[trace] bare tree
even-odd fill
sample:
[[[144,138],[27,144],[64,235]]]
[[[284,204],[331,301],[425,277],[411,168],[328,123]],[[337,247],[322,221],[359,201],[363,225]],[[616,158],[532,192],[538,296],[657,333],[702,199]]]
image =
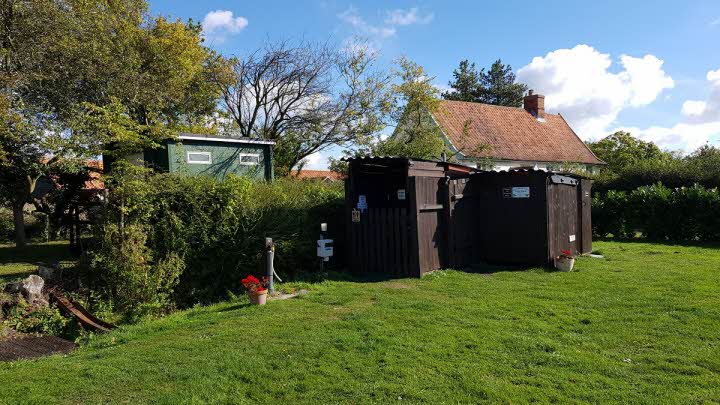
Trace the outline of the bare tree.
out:
[[[385,118],[391,107],[390,75],[372,70],[375,56],[367,47],[357,46],[348,50],[338,51],[324,44],[278,42],[269,44],[243,58],[218,59],[213,78],[221,92],[225,110],[243,137],[275,140],[275,166],[280,175],[288,174],[295,166],[302,167],[304,159],[313,153],[322,151],[333,145],[343,146],[349,143],[366,143],[385,126]]]

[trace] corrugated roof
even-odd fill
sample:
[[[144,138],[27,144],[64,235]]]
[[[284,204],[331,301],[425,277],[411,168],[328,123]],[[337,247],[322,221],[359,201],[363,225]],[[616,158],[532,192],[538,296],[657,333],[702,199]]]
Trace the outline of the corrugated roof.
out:
[[[463,154],[470,157],[522,161],[559,162],[594,164],[603,164],[575,133],[561,115],[545,114],[542,119],[538,119],[522,108],[509,107],[467,102],[443,100],[433,116],[453,145]]]

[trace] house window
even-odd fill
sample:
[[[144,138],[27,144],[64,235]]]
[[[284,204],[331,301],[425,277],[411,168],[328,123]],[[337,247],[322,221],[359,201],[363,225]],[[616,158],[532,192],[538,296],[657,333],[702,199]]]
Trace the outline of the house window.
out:
[[[252,165],[250,166],[258,165],[260,162],[260,155],[255,153],[243,153],[239,154],[239,164],[244,165]]]
[[[188,164],[212,164],[212,157],[211,152],[187,152],[187,160],[186,160]]]

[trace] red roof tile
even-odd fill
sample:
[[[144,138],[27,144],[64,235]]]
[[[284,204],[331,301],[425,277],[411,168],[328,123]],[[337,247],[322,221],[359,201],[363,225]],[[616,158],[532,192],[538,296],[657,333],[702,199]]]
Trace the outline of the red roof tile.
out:
[[[310,170],[302,169],[299,173],[295,173],[294,176],[301,179],[327,179],[331,181],[336,181],[344,179],[345,176],[341,173],[336,172],[328,170]]]
[[[466,156],[511,160],[549,162],[564,162],[594,164],[603,164],[574,132],[561,115],[544,114],[544,122],[537,119],[523,108],[518,108],[467,102],[442,100],[438,109],[433,115],[455,147]]]
[[[85,182],[84,189],[104,189],[105,187],[103,179],[103,161],[97,160],[89,160],[87,163],[87,167],[90,169],[88,173],[89,179]]]

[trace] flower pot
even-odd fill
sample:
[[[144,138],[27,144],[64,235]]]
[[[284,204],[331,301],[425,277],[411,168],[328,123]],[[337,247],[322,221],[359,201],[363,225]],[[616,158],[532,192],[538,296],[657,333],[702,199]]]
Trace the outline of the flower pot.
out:
[[[259,292],[249,292],[249,297],[251,304],[258,305],[265,305],[266,303],[268,290],[267,289]]]
[[[561,271],[566,272],[572,271],[575,262],[575,258],[563,256],[559,256],[555,261],[555,268]]]

